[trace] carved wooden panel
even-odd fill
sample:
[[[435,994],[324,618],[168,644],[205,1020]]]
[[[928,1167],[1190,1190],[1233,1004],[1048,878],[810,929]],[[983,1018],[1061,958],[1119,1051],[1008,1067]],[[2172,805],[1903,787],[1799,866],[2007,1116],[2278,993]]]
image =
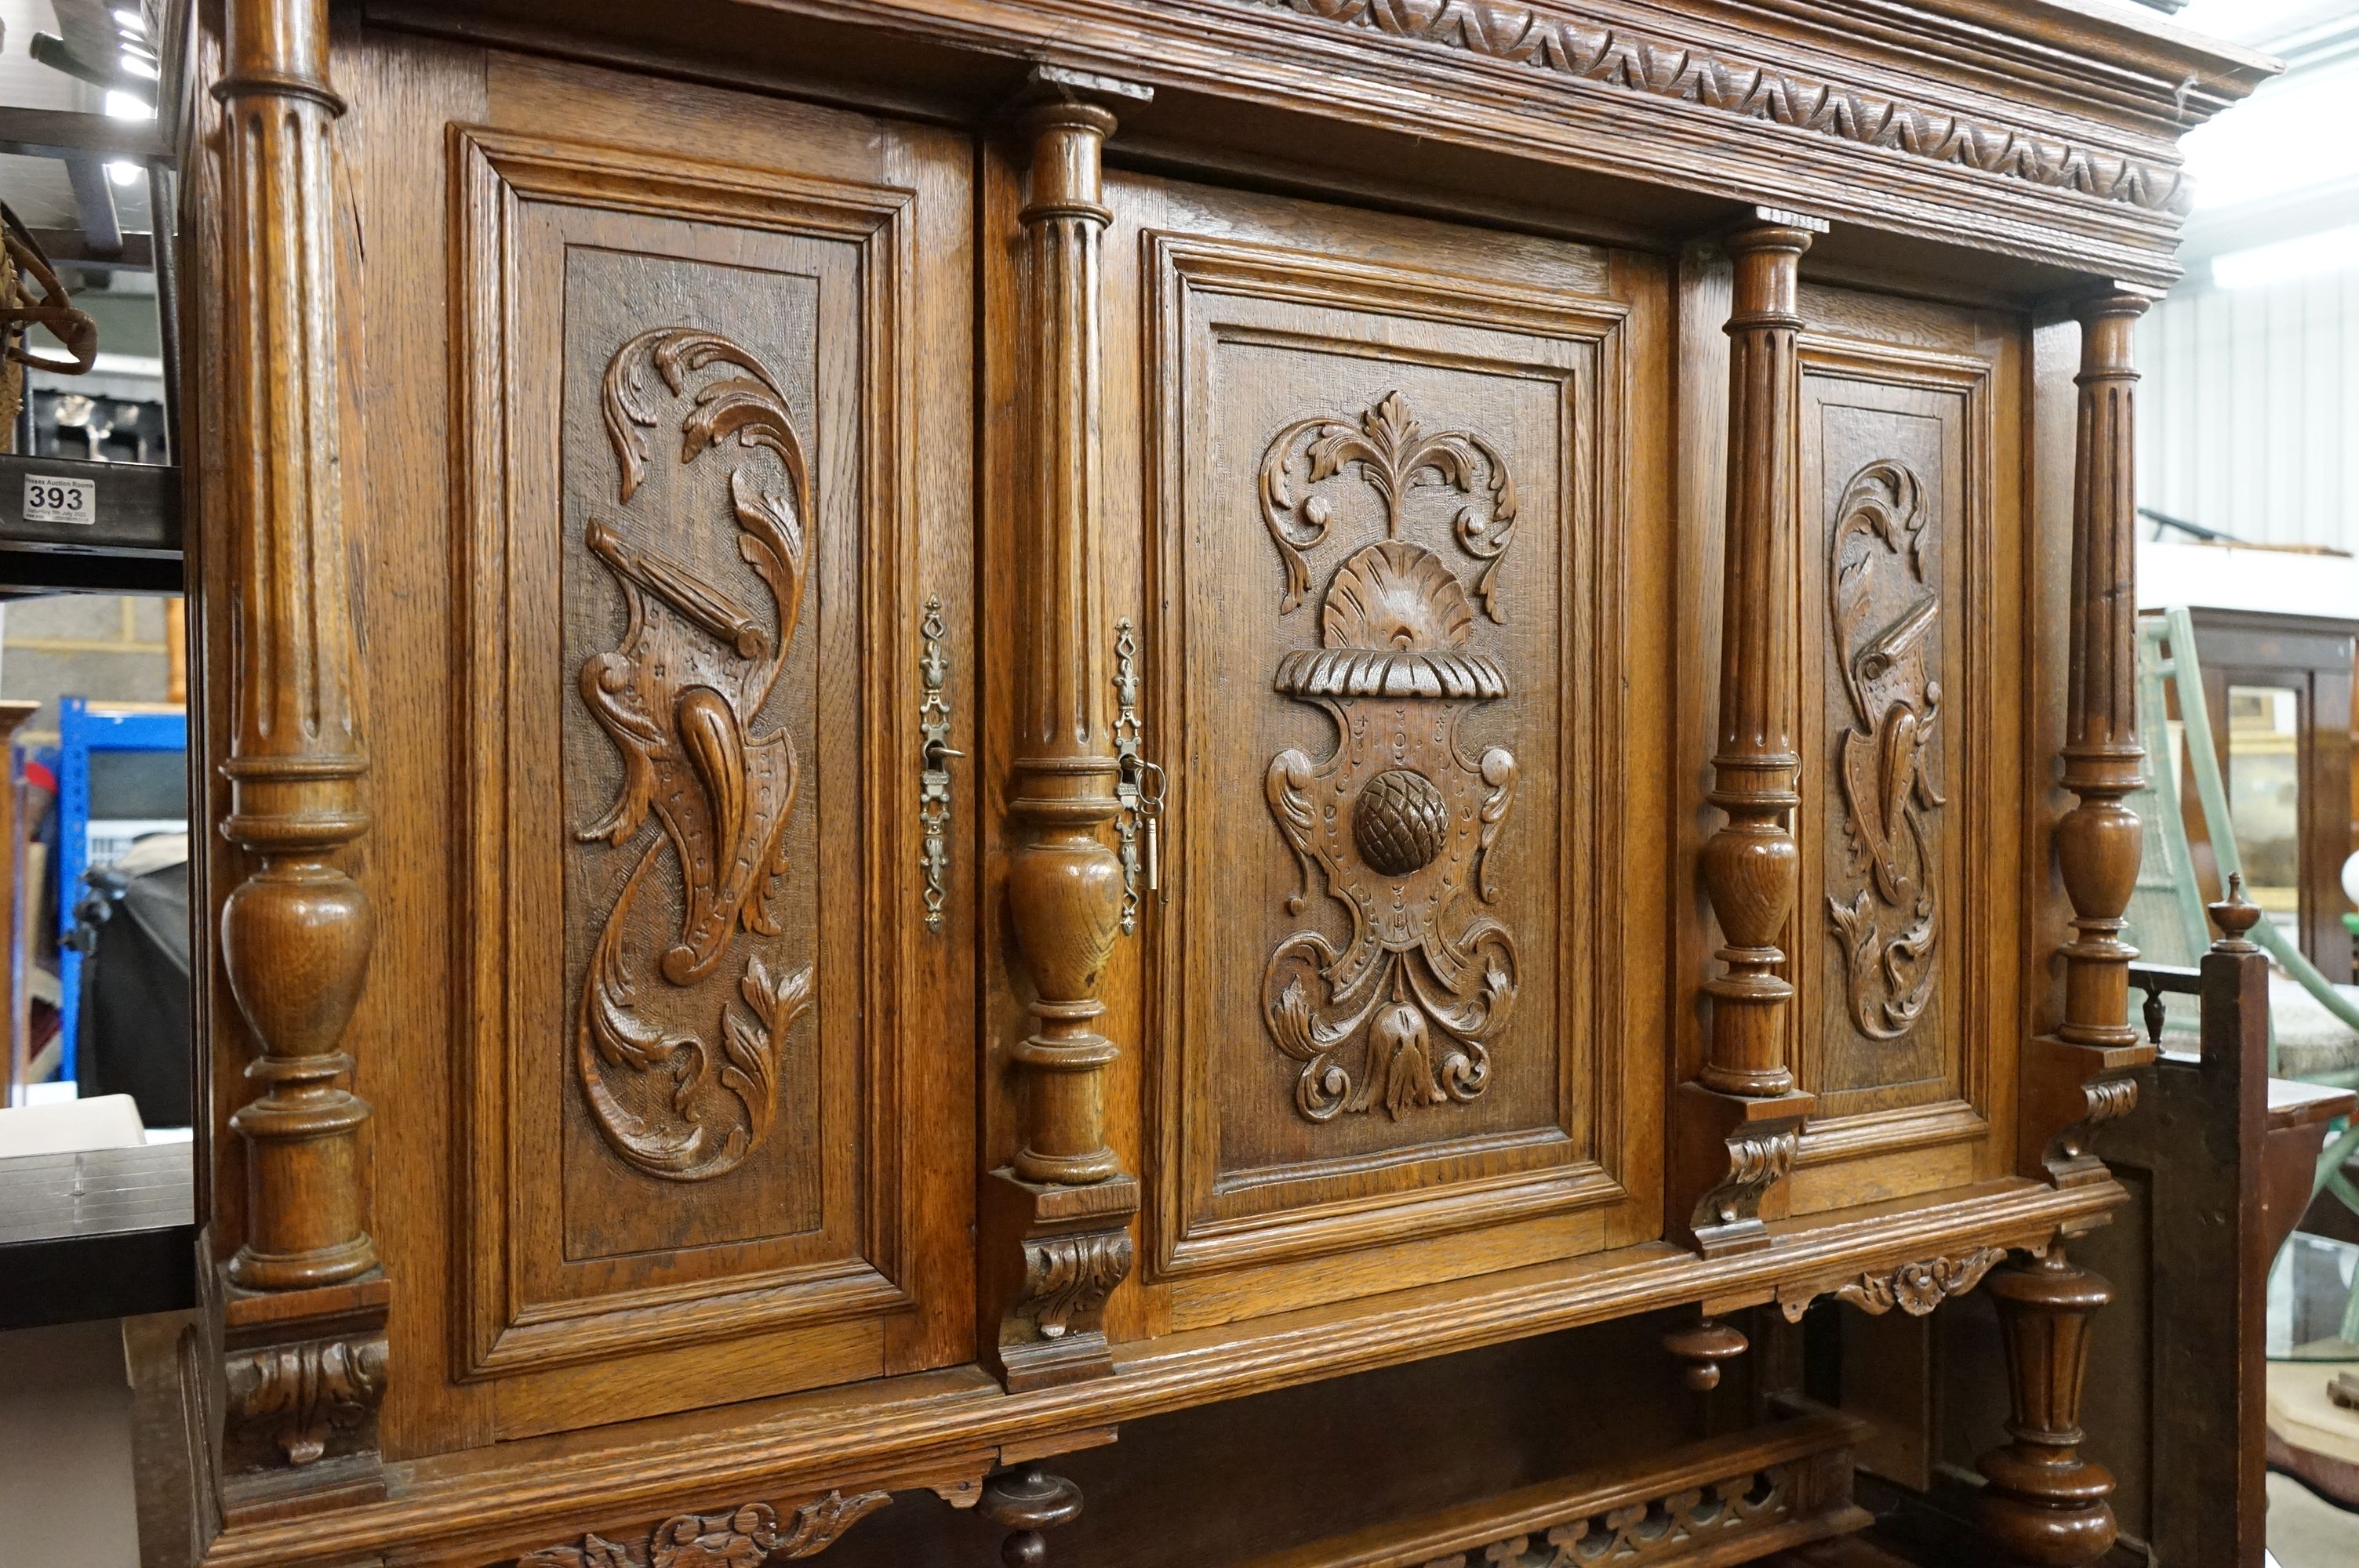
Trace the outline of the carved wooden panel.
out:
[[[914,282],[941,278],[953,256],[918,265],[916,192],[889,184],[706,165],[486,129],[455,135],[471,535],[466,766],[477,849],[467,926],[476,1024],[458,1148],[470,1177],[459,1360],[463,1376],[502,1378],[504,1432],[612,1419],[569,1404],[591,1367],[635,1354],[656,1357],[634,1413],[951,1359],[951,1300],[928,1283],[964,1274],[963,1244],[916,1255],[918,1204],[955,1202],[968,1173],[963,1141],[938,1136],[960,1092],[908,1058],[943,1044],[896,1029],[931,984],[908,956],[922,929],[914,737],[919,554],[908,472],[917,332],[951,330],[951,313],[919,314]]]
[[[2017,927],[2010,911],[2017,871],[2003,849],[2016,842],[2019,739],[2010,732],[2023,674],[2012,603],[2020,524],[1997,472],[1996,401],[2001,342],[1943,336],[1941,314],[1819,290],[1815,298],[1850,315],[1834,325],[1889,334],[1882,342],[1830,334],[1804,338],[1803,883],[1794,924],[1798,1076],[1821,1099],[1798,1154],[1798,1209],[1821,1193],[1855,1201],[1885,1190],[1961,1182],[1996,1170],[1990,1139],[1995,1041],[2011,1027]],[[1810,1167],[1889,1152],[1906,1165],[1814,1178]]]
[[[1160,1029],[1150,1108],[1158,1155],[1147,1276],[1171,1284],[1175,1323],[1369,1289],[1350,1263],[1321,1256],[1470,1231],[1464,1247],[1428,1248],[1413,1265],[1431,1278],[1593,1247],[1634,1224],[1628,1160],[1620,975],[1598,957],[1613,929],[1598,905],[1624,866],[1619,646],[1632,306],[1592,251],[1545,247],[1553,276],[1486,276],[1446,231],[1413,226],[1370,256],[1351,220],[1235,199],[1258,222],[1242,222],[1210,193],[1196,193],[1223,238],[1147,228],[1140,236],[1152,464],[1148,529],[1159,732],[1172,738],[1165,857],[1169,892],[1148,935]],[[1266,1266],[1261,1286],[1217,1276]],[[1480,1233],[1529,1221],[1512,1239]]]

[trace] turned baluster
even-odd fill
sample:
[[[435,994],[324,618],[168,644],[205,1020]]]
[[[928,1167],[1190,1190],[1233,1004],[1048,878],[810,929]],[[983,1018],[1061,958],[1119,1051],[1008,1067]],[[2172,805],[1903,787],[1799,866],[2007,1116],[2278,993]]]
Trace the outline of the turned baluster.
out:
[[[1043,1568],[1049,1559],[1047,1532],[1077,1519],[1082,1510],[1082,1495],[1077,1484],[1029,1464],[1001,1472],[988,1478],[977,1509],[984,1518],[1010,1530],[1001,1547],[1004,1568]]]
[[[2100,1558],[2114,1544],[2117,1528],[2107,1499],[2114,1486],[2107,1469],[2078,1453],[2083,1435],[2079,1424],[2090,1315],[2113,1299],[2104,1279],[2069,1261],[2060,1238],[2043,1257],[2027,1258],[1994,1271],[1985,1288],[1997,1304],[2011,1388],[2012,1413],[2006,1428],[2011,1441],[1976,1461],[1987,1482],[1979,1502],[1984,1527],[2013,1559],[2032,1568],[2079,1568]]]

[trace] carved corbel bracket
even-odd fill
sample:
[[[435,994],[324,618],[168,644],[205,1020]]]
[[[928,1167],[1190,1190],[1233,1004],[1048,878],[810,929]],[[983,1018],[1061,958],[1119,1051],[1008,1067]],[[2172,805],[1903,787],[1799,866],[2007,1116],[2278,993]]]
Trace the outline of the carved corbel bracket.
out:
[[[2137,1103],[2140,1070],[2148,1066],[2156,1054],[2151,1045],[2085,1045],[2041,1035],[2029,1041],[2022,1061],[2018,1165],[2027,1174],[2043,1174],[2059,1188],[2109,1180],[2105,1166],[2092,1151],[2091,1139],[2095,1128],[2130,1114]]]
[[[376,1421],[387,1378],[389,1357],[385,1327],[389,1288],[382,1273],[349,1284],[293,1292],[230,1292],[223,1303],[223,1390],[225,1396],[222,1456],[223,1513],[232,1521],[368,1500],[384,1496]]]
[[[2006,1248],[1992,1246],[1908,1262],[1883,1271],[1864,1271],[1839,1282],[1778,1286],[1777,1303],[1787,1322],[1799,1322],[1811,1303],[1823,1296],[1832,1296],[1871,1315],[1884,1315],[1897,1308],[1908,1316],[1926,1316],[1948,1298],[1970,1292],[2008,1255]]]
[[[1676,1231],[1706,1257],[1726,1256],[1767,1247],[1771,1239],[1764,1223],[1783,1215],[1779,1184],[1791,1171],[1803,1125],[1816,1100],[1800,1091],[1767,1098],[1723,1094],[1692,1082],[1680,1085],[1673,1098],[1673,1171],[1671,1218]]]
[[[986,1178],[983,1195],[986,1233],[1020,1237],[1016,1245],[995,1249],[985,1267],[986,1322],[996,1324],[996,1338],[984,1357],[1010,1391],[1043,1388],[1103,1375],[1112,1369],[1102,1314],[1108,1295],[1130,1272],[1135,1250],[1128,1226],[1138,1206],[1138,1184],[1128,1174],[1081,1186],[1027,1183],[1002,1170]]]
[[[893,1501],[887,1490],[866,1490],[849,1495],[832,1490],[821,1498],[794,1508],[782,1519],[780,1509],[764,1502],[749,1502],[721,1515],[675,1515],[650,1528],[644,1539],[617,1541],[589,1532],[578,1545],[556,1545],[537,1550],[516,1560],[516,1568],[754,1568],[759,1563],[811,1557],[827,1548],[855,1522]]]

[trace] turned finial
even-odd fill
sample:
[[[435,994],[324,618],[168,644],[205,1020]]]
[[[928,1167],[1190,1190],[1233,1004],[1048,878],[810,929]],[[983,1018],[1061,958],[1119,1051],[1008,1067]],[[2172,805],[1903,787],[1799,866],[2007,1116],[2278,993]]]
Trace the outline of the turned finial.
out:
[[[2257,946],[2247,939],[2245,934],[2258,923],[2264,912],[2245,898],[2241,873],[2230,873],[2225,898],[2206,906],[2212,920],[2223,935],[2213,946],[2214,952],[2246,954],[2259,951]]]

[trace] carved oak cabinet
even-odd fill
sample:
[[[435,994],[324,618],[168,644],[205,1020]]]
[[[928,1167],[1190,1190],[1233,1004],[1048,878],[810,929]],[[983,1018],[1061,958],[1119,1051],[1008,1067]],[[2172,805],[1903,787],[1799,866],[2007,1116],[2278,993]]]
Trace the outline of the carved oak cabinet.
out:
[[[2128,1022],[2122,914],[2135,872],[2130,324],[2175,272],[2180,133],[2249,91],[2271,66],[2097,0],[218,0],[173,12],[166,113],[184,150],[195,610],[211,819],[200,1003],[211,1107],[207,1309],[179,1350],[190,1553],[211,1563],[679,1568],[779,1560],[1212,1564],[1737,1563],[1851,1531],[1859,1421],[1760,1366],[1808,1310],[1917,1314],[1977,1287],[1999,1303],[2015,1414],[1980,1465],[1991,1561],[2083,1564],[2112,1543],[2102,1435],[2078,1430],[2079,1372],[2107,1289],[2071,1251],[2123,1196],[2087,1133],[2130,1107],[2151,1049]]]

